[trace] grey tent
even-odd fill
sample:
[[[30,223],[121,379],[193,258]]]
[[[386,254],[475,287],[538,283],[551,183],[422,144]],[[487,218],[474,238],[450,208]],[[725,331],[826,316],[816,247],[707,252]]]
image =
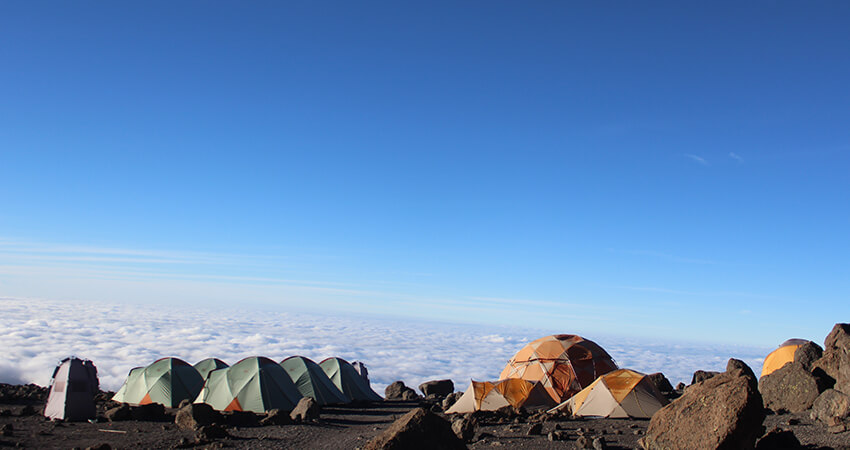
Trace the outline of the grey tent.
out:
[[[328,377],[320,366],[313,361],[307,358],[299,356],[293,356],[284,360],[280,363],[295,384],[302,396],[307,397],[311,397],[321,406],[329,404],[345,404],[351,401]]]
[[[63,359],[55,369],[51,379],[48,399],[43,412],[46,418],[72,421],[79,421],[96,418],[96,410],[94,396],[99,392],[99,384],[96,368],[92,362],[74,357]]]
[[[353,366],[343,359],[332,357],[322,361],[318,364],[334,384],[338,388],[348,397],[354,401],[379,401],[384,400],[378,394],[373,391],[368,381]]]
[[[208,358],[196,363],[193,367],[196,369],[203,379],[206,379],[208,375],[211,371],[223,368],[229,367],[228,364],[223,361],[216,358]]]

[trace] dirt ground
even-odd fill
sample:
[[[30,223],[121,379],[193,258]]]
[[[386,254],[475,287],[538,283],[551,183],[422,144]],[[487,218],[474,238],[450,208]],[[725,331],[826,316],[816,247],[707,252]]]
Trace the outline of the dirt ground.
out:
[[[112,448],[178,448],[223,448],[340,449],[357,449],[388,427],[396,419],[419,404],[415,402],[386,402],[360,407],[327,407],[323,409],[320,423],[275,426],[228,428],[229,437],[194,446],[194,432],[180,429],[171,422],[123,421],[119,422],[77,423],[52,422],[39,415],[20,415],[28,403],[38,411],[42,405],[37,402],[17,402],[13,404],[0,404],[0,430],[11,424],[11,429],[0,435],[0,447],[83,449],[107,444]],[[645,420],[595,419],[570,420],[565,418],[544,422],[541,434],[529,436],[527,432],[531,425],[521,417],[498,424],[484,418],[471,449],[479,449],[496,447],[530,449],[575,448],[575,441],[581,433],[590,438],[602,437],[609,448],[639,448],[637,440],[644,434],[649,422]],[[769,415],[764,425],[768,429],[779,427],[793,430],[801,442],[809,448],[850,449],[850,432],[835,434],[828,433],[825,426],[809,419],[807,414]],[[551,442],[547,436],[549,431],[564,430],[565,440]]]

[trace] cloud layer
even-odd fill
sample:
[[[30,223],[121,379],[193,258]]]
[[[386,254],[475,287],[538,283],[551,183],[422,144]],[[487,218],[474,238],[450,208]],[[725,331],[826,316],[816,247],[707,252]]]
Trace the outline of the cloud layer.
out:
[[[448,378],[454,380],[458,389],[466,388],[470,379],[491,380],[496,379],[507,360],[527,342],[552,332],[541,330],[454,324],[368,317],[317,315],[266,310],[177,307],[13,299],[0,299],[0,340],[7,352],[0,361],[0,382],[48,384],[53,367],[62,358],[73,355],[94,360],[104,389],[117,390],[131,368],[144,365],[164,356],[175,356],[192,363],[208,357],[217,357],[231,364],[247,356],[262,355],[277,360],[293,355],[302,355],[318,361],[331,356],[366,362],[375,389],[379,392],[396,379],[414,387],[426,380]],[[729,357],[742,358],[758,372],[766,349],[660,342],[602,336],[590,336],[615,358],[619,365],[648,373],[662,370],[672,382],[689,381],[694,370],[723,370]]]

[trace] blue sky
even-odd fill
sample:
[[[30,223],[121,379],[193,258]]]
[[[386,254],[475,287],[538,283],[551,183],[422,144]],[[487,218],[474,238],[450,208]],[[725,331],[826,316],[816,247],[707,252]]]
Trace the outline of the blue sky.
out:
[[[850,127],[850,59],[850,4],[771,2],[683,5],[678,2],[596,3],[432,2],[421,7],[395,2],[111,3],[2,2],[0,10],[0,296],[181,303],[263,303],[281,307],[542,327],[556,330],[775,345],[789,337],[823,338],[836,321],[848,321],[850,227]]]

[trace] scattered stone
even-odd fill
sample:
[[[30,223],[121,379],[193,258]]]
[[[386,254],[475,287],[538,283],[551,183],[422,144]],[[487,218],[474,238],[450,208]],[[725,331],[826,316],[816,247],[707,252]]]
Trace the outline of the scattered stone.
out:
[[[202,426],[196,430],[195,435],[197,443],[205,443],[217,439],[225,438],[229,436],[228,432],[221,426],[216,424],[206,425]]]
[[[580,449],[592,449],[592,441],[585,436],[582,435],[577,438],[575,442],[575,448]]]
[[[592,448],[595,450],[604,450],[608,448],[605,439],[601,437],[597,437],[593,439],[592,444]]]
[[[690,386],[681,397],[655,413],[651,420],[645,437],[640,440],[642,445],[646,450],[677,448],[718,448],[753,449],[757,439],[763,435],[763,423],[765,416],[761,395],[756,388],[757,382],[750,374],[752,370],[744,370],[739,362],[731,362],[726,367],[732,370],[711,377],[698,384]]]
[[[190,403],[178,411],[175,418],[175,423],[179,428],[189,430],[195,430],[202,426],[222,422],[223,418],[219,412],[214,410],[210,405],[203,403],[192,404]]]
[[[451,393],[443,400],[441,405],[444,411],[446,411],[453,406],[462,395],[462,393],[458,392]]]
[[[653,382],[660,392],[664,394],[668,394],[674,391],[673,387],[670,382],[663,373],[659,372],[647,375],[648,378]]]
[[[302,397],[291,413],[290,418],[295,422],[306,422],[315,421],[319,419],[321,409],[318,403],[311,397]]]
[[[529,428],[525,434],[531,436],[535,435],[539,435],[542,433],[543,427],[542,423],[533,423]]]
[[[396,381],[385,388],[385,398],[388,400],[411,400],[418,399],[418,395],[412,389],[408,387],[401,381]]]
[[[548,433],[547,437],[549,441],[561,441],[569,439],[569,433],[565,430],[553,430]]]
[[[640,435],[644,433],[643,430],[638,429],[634,429],[636,430],[633,430],[633,434],[636,435]]]
[[[412,410],[393,423],[388,429],[367,443],[363,450],[418,449],[465,449],[466,445],[455,434],[450,423],[444,419],[422,408]]]
[[[801,449],[802,445],[792,431],[788,430],[783,430],[779,428],[774,428],[762,437],[758,442],[756,446],[756,450],[788,450]]]
[[[290,415],[285,412],[278,409],[273,409],[267,413],[265,417],[260,420],[260,424],[263,426],[274,425],[288,425],[293,423]]]
[[[801,364],[794,362],[785,365],[771,373],[762,377],[759,381],[759,390],[762,395],[765,407],[776,412],[790,412],[795,413],[809,410],[819,394],[817,382],[810,372],[805,369]]]
[[[693,385],[711,378],[719,374],[719,372],[698,370],[693,374],[691,385]]]
[[[814,420],[818,420],[825,423],[831,419],[837,417],[843,420],[850,416],[850,396],[833,389],[829,389],[820,394],[814,402],[809,416]]]
[[[442,380],[434,380],[425,382],[419,385],[419,389],[426,397],[433,396],[441,399],[446,397],[454,392],[454,385],[451,379],[446,379]]]
[[[458,438],[465,442],[470,442],[474,437],[478,427],[478,421],[473,417],[465,417],[455,420],[451,425],[451,429]]]
[[[121,406],[115,407],[108,410],[104,413],[105,418],[111,422],[131,420],[132,416],[131,410],[130,406],[126,404],[122,404]]]

